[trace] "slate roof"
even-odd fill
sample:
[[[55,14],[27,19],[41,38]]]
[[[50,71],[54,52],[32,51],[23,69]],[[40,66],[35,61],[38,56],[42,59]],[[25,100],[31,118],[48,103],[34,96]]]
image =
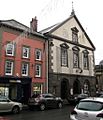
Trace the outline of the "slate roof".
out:
[[[47,28],[40,31],[41,34],[42,32],[42,34],[50,32],[52,30],[57,27],[60,23],[58,23],[56,24],[51,26]]]
[[[35,35],[42,37],[46,37],[44,35],[38,32],[32,31],[34,32],[31,31],[29,27],[13,19],[9,19],[11,20],[0,20],[0,24],[5,26],[9,27],[22,31],[27,31],[32,34]]]

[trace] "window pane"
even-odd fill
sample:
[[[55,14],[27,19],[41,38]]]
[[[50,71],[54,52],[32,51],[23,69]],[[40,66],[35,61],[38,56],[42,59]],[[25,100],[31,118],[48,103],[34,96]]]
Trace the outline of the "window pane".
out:
[[[41,50],[40,49],[36,49],[36,60],[41,60]]]
[[[78,42],[78,34],[76,32],[72,31],[72,41],[74,42]]]
[[[35,76],[37,77],[41,77],[41,65],[36,65],[36,71]]]
[[[23,47],[23,58],[29,58],[29,48],[25,47]]]
[[[79,59],[78,52],[74,52],[73,55],[73,63],[74,67],[78,68],[79,66],[78,62],[79,64]]]
[[[88,58],[88,54],[85,54],[84,52],[84,68],[87,69],[89,68]]]
[[[13,62],[9,61],[6,61],[5,70],[5,74],[8,75],[12,75],[13,67]]]
[[[38,94],[42,93],[42,84],[34,84],[33,87],[33,92],[34,94]]]
[[[22,66],[22,76],[27,76],[28,74],[28,64],[27,63],[23,63]]]
[[[14,44],[10,43],[8,43],[6,49],[6,55],[13,56],[14,54]]]
[[[64,66],[68,66],[68,58],[67,49],[65,48],[61,48],[61,65]]]

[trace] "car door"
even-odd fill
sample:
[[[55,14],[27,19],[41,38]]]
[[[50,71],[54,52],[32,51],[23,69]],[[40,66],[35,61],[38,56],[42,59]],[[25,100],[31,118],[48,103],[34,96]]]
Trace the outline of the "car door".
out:
[[[3,112],[10,111],[11,107],[11,103],[10,100],[9,100],[6,98],[1,98],[0,101],[0,112]]]
[[[56,97],[52,95],[51,98],[51,105],[54,109],[57,105],[57,102]]]
[[[56,103],[56,100],[54,96],[50,95],[46,95],[45,97],[46,101],[48,107],[55,107]]]
[[[50,107],[51,105],[50,106],[51,102],[51,97],[49,95],[45,95],[45,102],[47,107]]]

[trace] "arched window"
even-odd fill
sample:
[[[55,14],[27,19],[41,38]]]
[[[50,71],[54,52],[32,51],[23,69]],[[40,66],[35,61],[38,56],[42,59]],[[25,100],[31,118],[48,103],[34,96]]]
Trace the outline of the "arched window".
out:
[[[79,48],[75,46],[76,47],[71,48],[73,49],[73,67],[75,68],[79,68],[79,51],[80,49]]]
[[[64,43],[60,45],[61,49],[61,66],[68,67],[68,50],[69,46],[65,43]]]
[[[90,53],[86,50],[84,50],[83,53],[83,65],[84,69],[89,69],[89,60],[88,55]]]

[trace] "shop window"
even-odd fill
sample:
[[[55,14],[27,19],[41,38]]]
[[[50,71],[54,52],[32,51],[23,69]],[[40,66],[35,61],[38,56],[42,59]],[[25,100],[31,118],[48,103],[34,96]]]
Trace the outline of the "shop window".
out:
[[[33,94],[41,94],[42,92],[42,84],[34,84],[33,89]]]
[[[8,97],[9,95],[9,88],[7,87],[0,87],[0,96],[4,96]]]

